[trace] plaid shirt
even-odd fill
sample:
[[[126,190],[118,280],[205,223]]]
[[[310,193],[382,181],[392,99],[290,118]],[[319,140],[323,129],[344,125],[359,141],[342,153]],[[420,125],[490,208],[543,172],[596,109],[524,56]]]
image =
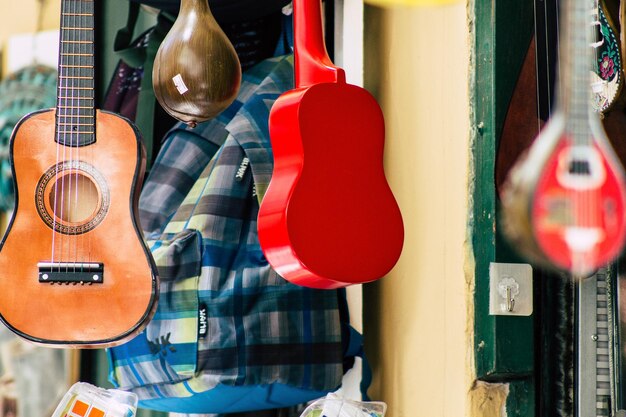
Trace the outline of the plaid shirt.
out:
[[[151,400],[176,397],[184,398],[220,385],[267,385],[275,382],[314,391],[329,391],[339,386],[343,374],[340,318],[337,291],[315,290],[290,284],[272,270],[262,253],[256,231],[259,202],[271,179],[272,159],[268,129],[269,110],[277,97],[291,86],[293,67],[291,57],[280,57],[264,61],[245,73],[237,101],[216,119],[192,128],[177,127],[169,135],[144,188],[140,201],[141,220],[161,276],[161,294],[157,312],[145,331],[128,343],[108,350],[112,367],[110,378],[113,383],[138,394],[142,406],[155,409]],[[209,408],[205,412],[222,412]]]

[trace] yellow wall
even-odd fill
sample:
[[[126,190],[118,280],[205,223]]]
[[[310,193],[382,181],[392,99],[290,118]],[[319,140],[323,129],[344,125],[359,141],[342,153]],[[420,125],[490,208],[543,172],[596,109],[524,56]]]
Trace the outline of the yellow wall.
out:
[[[468,395],[472,386],[471,345],[471,275],[464,272],[471,259],[465,254],[468,217],[469,116],[468,75],[469,61],[469,35],[465,3],[442,7],[418,8],[403,7],[384,9],[371,6],[366,8],[365,35],[365,65],[366,87],[378,97],[385,115],[387,136],[385,154],[386,173],[403,213],[406,237],[402,257],[390,275],[364,288],[364,326],[367,354],[372,362],[375,377],[370,393],[372,398],[386,401],[389,407],[387,417],[439,417],[480,416],[470,410]]]
[[[0,0],[0,55],[2,54],[6,45],[8,38],[12,35],[28,33],[35,33],[38,28],[40,6],[42,11],[41,18],[41,30],[51,30],[59,28],[60,18],[60,0]],[[0,73],[7,70],[3,59],[0,66]]]
[[[9,35],[20,33],[34,32],[37,27],[39,3],[43,3],[43,10],[42,29],[58,29],[60,20],[60,0],[0,0],[0,9],[2,12],[0,15],[0,45],[4,45]]]

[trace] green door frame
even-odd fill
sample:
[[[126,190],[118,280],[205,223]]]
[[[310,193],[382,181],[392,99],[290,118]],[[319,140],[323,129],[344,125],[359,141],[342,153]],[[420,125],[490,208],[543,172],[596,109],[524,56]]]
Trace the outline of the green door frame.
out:
[[[472,92],[472,155],[473,161],[472,202],[473,210],[471,224],[473,252],[475,261],[475,307],[474,348],[477,379],[488,382],[509,384],[509,395],[507,401],[507,415],[511,417],[535,417],[534,346],[534,328],[533,317],[489,316],[489,266],[491,262],[520,262],[505,245],[498,234],[497,197],[494,178],[497,147],[507,110],[534,28],[534,5],[532,0],[476,0],[470,8],[470,13],[474,12],[474,42]]]

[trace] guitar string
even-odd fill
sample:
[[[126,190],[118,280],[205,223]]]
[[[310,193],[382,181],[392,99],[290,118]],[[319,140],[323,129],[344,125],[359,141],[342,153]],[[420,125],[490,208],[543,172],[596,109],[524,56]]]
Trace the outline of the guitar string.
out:
[[[596,41],[596,32],[600,25],[600,1],[596,0],[595,21],[591,23],[586,32],[587,38],[587,42],[593,44],[593,66],[591,60],[587,60],[586,66],[587,71],[587,75],[591,81],[592,70],[595,74],[598,63],[598,55],[600,47],[604,44],[604,39],[601,35],[600,40]],[[594,189],[586,190],[587,200],[592,200],[588,208],[589,222],[589,226],[601,228],[601,225],[597,209],[600,202],[600,197]],[[589,123],[589,117],[598,117],[602,112],[602,107],[598,107],[595,111],[590,101],[595,100],[594,92],[589,88],[587,91],[587,115],[588,113],[587,123]],[[588,135],[587,144],[590,148],[590,153],[595,157],[599,156],[596,152],[594,134],[589,126],[587,130]],[[597,257],[596,253],[599,242],[595,237],[596,241],[593,248],[592,258]],[[605,90],[605,84],[601,83],[602,89]],[[598,165],[597,169],[601,170],[604,168]],[[603,158],[599,158],[600,161],[595,161],[602,163]],[[586,263],[591,263],[588,259]],[[587,266],[588,270],[591,267]],[[599,233],[599,230],[595,232]]]
[[[57,107],[55,117],[56,122],[55,126],[56,158],[54,186],[54,198],[52,206],[53,215],[52,220],[53,228],[52,226],[51,251],[51,264],[54,265],[55,258],[56,234],[56,221],[57,195],[58,173],[58,166],[60,150],[60,124],[62,111],[63,81],[60,75],[64,72],[63,55],[63,51],[64,45],[62,41],[59,46],[59,62],[58,69],[59,71],[57,91]],[[61,26],[60,30],[62,35],[64,32],[64,23],[66,19],[67,7],[67,2],[63,1],[61,5]],[[60,36],[61,42],[65,36]],[[45,192],[42,198],[46,199]],[[41,202],[45,207],[45,201]]]
[[[79,190],[80,154],[80,145],[82,120],[81,116],[83,111],[82,108],[85,104],[84,96],[87,95],[85,91],[81,89],[77,90],[77,105],[73,127],[75,130],[75,142],[72,148],[76,156],[73,162],[74,170],[74,203],[71,207],[75,214],[70,218],[74,221],[80,221],[80,215],[82,215],[80,208],[81,199],[79,197]],[[83,45],[87,35],[88,29],[82,29],[77,31],[78,41],[76,45],[78,52],[77,59],[78,65],[84,65],[86,58],[82,58],[87,52]],[[82,28],[88,28],[87,19],[84,15],[84,0],[79,1],[78,21],[77,25]],[[71,259],[75,262],[74,267],[74,273],[76,270],[76,262],[78,262],[78,251],[79,241],[82,241],[82,237],[74,229],[73,233],[74,251],[74,255]],[[78,78],[76,78],[76,85],[83,88],[83,83],[82,79],[83,73],[82,68],[77,66],[74,73]]]
[[[73,64],[72,47],[72,39],[74,30],[71,29],[74,10],[72,6],[74,1],[68,0],[69,9],[68,14],[64,20],[66,20],[66,38],[68,41],[62,49],[66,49],[65,55],[67,64],[63,70],[63,74],[61,80],[65,88],[62,124],[58,126],[62,139],[59,144],[63,150],[62,165],[67,159],[67,132],[65,128],[69,122],[68,113],[71,114],[72,100],[68,99],[73,91],[70,85],[68,76],[70,69]],[[59,220],[63,229],[66,212],[65,203],[65,188],[66,176],[63,169],[57,166],[57,172],[60,168],[60,179],[61,185],[60,200],[57,192],[55,196],[55,205],[59,211]],[[60,233],[61,246],[60,251],[60,262],[65,261],[65,256],[67,240],[64,234]],[[58,189],[58,181],[55,185],[55,189]],[[61,262],[59,264],[59,273],[61,270]]]
[[[77,113],[76,136],[77,141],[75,150],[77,159],[75,175],[75,208],[78,214],[77,221],[83,221],[83,213],[81,207],[84,202],[85,195],[84,190],[84,179],[79,168],[81,159],[81,150],[80,139],[88,134],[81,132],[89,130],[83,126],[85,121],[82,116],[83,110],[81,107],[87,107],[87,98],[89,94],[87,90],[79,90],[79,108]],[[83,70],[83,67],[89,59],[89,55],[90,49],[85,42],[87,41],[90,35],[92,25],[86,10],[86,4],[81,0],[80,3],[80,18],[81,22],[80,26],[89,29],[78,31],[83,35],[78,46],[81,54],[85,54],[84,58],[79,59],[81,67],[77,68],[77,73],[81,76],[86,76],[87,71]],[[80,262],[84,259],[79,258],[79,253],[83,255],[83,241],[84,237],[82,232],[75,241],[76,248],[74,259],[75,262]],[[77,80],[81,87],[87,86],[88,83],[83,81],[83,77]],[[79,271],[83,272],[82,262]],[[79,193],[79,187],[82,189]]]
[[[71,111],[71,103],[68,99],[71,89],[68,85],[68,80],[67,76],[72,64],[71,45],[72,36],[71,23],[73,11],[72,4],[72,0],[67,0],[65,6],[65,15],[62,21],[63,28],[61,30],[65,32],[64,39],[68,41],[65,44],[61,43],[60,47],[61,53],[59,58],[61,61],[59,81],[60,86],[59,91],[59,109],[58,122],[56,127],[58,132],[57,150],[62,147],[62,161],[66,161],[66,145],[67,133],[64,128],[68,122],[68,111]],[[60,160],[58,156],[61,152],[57,151],[57,164],[55,169],[54,200],[53,214],[55,226],[57,217],[61,223],[60,228],[64,227],[62,223],[64,217],[65,193],[65,175],[61,169]],[[66,241],[63,233],[59,233],[59,259],[58,273],[61,271],[61,262],[64,257]],[[54,227],[53,234],[57,233]],[[59,182],[61,190],[59,194]]]
[[[90,12],[91,26],[92,28],[89,46],[91,51],[89,69],[91,83],[89,92],[91,100],[90,101],[91,105],[89,111],[90,118],[88,118],[93,136],[94,144],[96,140],[97,122],[97,116],[95,100],[95,17],[95,5],[93,1],[90,4]],[[93,239],[92,234],[89,234],[87,241],[87,258],[89,262],[92,262],[92,245]],[[95,210],[99,209],[101,202],[101,193],[96,185],[95,193],[96,205]],[[94,161],[94,146],[89,146],[89,160]]]
[[[85,125],[84,130],[89,133],[83,133],[83,137],[95,140],[96,122],[94,87],[94,80],[95,50],[93,42],[95,38],[95,31],[94,5],[93,1],[89,0],[85,4],[86,10],[83,10],[85,25],[89,30],[85,32],[85,36],[81,45],[84,45],[86,57],[84,61],[86,68],[82,75],[89,77],[88,82],[85,82],[85,86],[83,104],[88,109],[84,109],[84,117],[78,120],[85,120]],[[84,236],[89,232],[84,230],[80,234],[80,252],[82,257],[78,260],[82,263],[86,261],[91,263],[91,243],[92,239],[91,234]],[[77,198],[77,201],[87,205],[88,209],[94,197],[91,193],[95,191],[90,188],[88,192],[86,188],[90,179],[83,174],[81,184],[81,193],[82,199]],[[81,218],[81,221],[89,220],[94,213],[83,213],[78,206],[81,216],[88,214],[86,219]],[[88,147],[89,160],[93,161],[93,146]],[[82,146],[77,146],[79,160],[84,160],[80,157],[82,150]],[[98,193],[95,192],[96,204],[94,211],[98,209]],[[81,273],[83,269],[81,265]]]
[[[589,118],[597,116],[591,102],[594,98],[591,82],[592,81],[591,72],[593,70],[592,61],[597,62],[598,47],[594,44],[595,33],[594,35],[596,20],[599,24],[599,10],[595,9],[595,14],[586,14],[586,16],[596,16],[595,20],[589,18],[585,26],[582,26],[587,29],[583,32],[585,36],[585,56],[589,58],[584,62],[585,78],[587,89],[585,90],[587,94],[583,96],[587,117],[580,123],[585,125],[581,134],[584,134],[583,139],[589,155],[592,159],[597,156],[595,152],[594,141],[589,123]],[[598,225],[597,221],[597,210],[598,196],[594,190],[593,183],[591,183],[591,187],[584,190],[582,194],[585,216],[583,220],[583,227],[593,229]],[[597,249],[598,240],[596,240],[588,253],[582,256],[584,263],[585,270],[592,268],[591,264],[596,256],[594,254]],[[590,162],[589,173],[589,180],[593,182],[594,178],[594,169],[592,160],[587,162]],[[599,1],[596,2],[599,8]],[[593,53],[588,49],[592,48]]]
[[[80,38],[79,32],[82,32],[79,15],[82,0],[73,0],[74,6],[74,11],[72,17],[72,38],[70,43],[72,52],[72,63],[71,70],[68,71],[72,86],[71,93],[71,110],[69,123],[65,127],[66,134],[69,136],[69,148],[69,164],[67,172],[68,184],[68,188],[66,198],[63,203],[66,207],[67,212],[64,220],[68,227],[68,249],[66,259],[66,272],[69,272],[73,249],[72,245],[75,241],[72,236],[73,232],[71,225],[73,218],[73,179],[72,172],[76,169],[74,163],[75,134],[74,134],[76,114],[79,109],[76,103],[76,94],[80,94],[78,89],[79,85],[76,75],[77,56],[80,51],[76,49]]]
[[[84,19],[82,15],[83,11],[83,0],[78,0],[77,5],[78,7],[76,19],[76,27],[82,28],[76,31],[76,36],[77,40],[74,46],[76,51],[75,60],[77,66],[73,67],[74,84],[77,89],[74,90],[73,101],[75,108],[72,114],[72,128],[70,132],[72,136],[72,145],[70,149],[72,155],[70,156],[71,164],[73,168],[70,172],[70,215],[68,219],[71,223],[73,227],[70,235],[74,253],[69,255],[68,260],[75,262],[78,248],[77,243],[78,236],[74,225],[73,224],[76,220],[76,214],[79,202],[78,197],[78,175],[79,169],[78,160],[80,133],[80,118],[82,103],[82,90],[78,88],[82,88],[81,73],[80,69],[77,65],[82,65],[83,61],[82,57],[83,49],[81,44],[85,30]],[[72,270],[76,273],[76,263],[74,263]],[[74,198],[72,201],[72,194]]]
[[[584,142],[582,121],[587,114],[586,109],[586,100],[581,101],[581,97],[586,98],[586,95],[580,95],[581,91],[589,92],[590,85],[585,78],[579,79],[581,75],[580,69],[581,59],[575,55],[582,45],[581,55],[586,58],[589,46],[586,35],[580,37],[580,33],[586,34],[587,28],[587,22],[581,19],[580,0],[572,2],[574,6],[570,6],[568,28],[572,30],[575,26],[577,30],[566,32],[568,43],[568,60],[567,64],[568,70],[573,72],[572,76],[568,77],[568,105],[572,106],[568,120],[571,124],[571,129],[568,147],[570,153],[567,157],[566,175],[571,175],[574,183],[578,182],[577,151]],[[588,207],[585,203],[585,189],[577,190],[575,186],[568,188],[573,206],[573,216],[570,220],[573,224],[567,226],[575,228],[582,226],[586,221]],[[584,260],[579,250],[572,246],[571,237],[566,237],[566,242],[570,253],[571,271],[576,279],[584,265]],[[583,7],[583,13],[588,11]],[[581,38],[585,42],[580,42]]]
[[[68,178],[67,201],[63,200],[67,212],[64,220],[68,227],[68,241],[66,272],[69,272],[72,258],[73,245],[76,239],[72,236],[74,232],[71,226],[74,213],[73,188],[75,182],[72,173],[76,168],[74,162],[75,142],[76,136],[75,131],[76,115],[79,110],[77,103],[77,97],[80,93],[79,86],[79,78],[76,77],[76,66],[80,64],[78,58],[79,50],[80,33],[83,31],[80,24],[80,16],[82,0],[73,0],[74,6],[74,13],[71,18],[73,23],[71,46],[72,52],[72,64],[69,77],[72,86],[71,93],[71,108],[69,124],[65,126],[66,133],[69,137],[69,162],[67,178]]]
[[[81,159],[81,147],[80,142],[82,137],[87,134],[82,131],[89,131],[83,125],[85,121],[82,115],[88,112],[80,107],[87,107],[87,98],[89,95],[87,90],[79,90],[79,107],[77,111],[76,126],[76,153],[75,190],[75,209],[77,212],[76,220],[82,222],[84,214],[81,207],[84,202],[85,195],[84,190],[84,179],[79,168]],[[87,62],[90,49],[85,42],[89,38],[91,27],[89,18],[86,13],[89,10],[85,10],[86,4],[81,0],[80,3],[80,15],[81,27],[90,28],[79,32],[82,36],[78,45],[80,53],[86,55],[81,55],[80,63],[81,67],[77,69],[76,73],[80,76],[86,76],[86,71],[82,68]],[[80,262],[84,259],[79,258],[79,253],[83,254],[83,234],[77,231],[75,242],[76,249],[74,259],[75,262]],[[83,82],[83,78],[79,78],[78,82],[81,87],[85,86],[89,83]],[[83,272],[82,262],[78,271]],[[79,193],[79,186],[81,190]]]
[[[95,53],[94,43],[95,35],[95,17],[94,19],[95,6],[92,0],[87,6],[86,19],[88,23],[89,30],[84,43],[88,56],[84,63],[88,67],[85,72],[89,79],[89,90],[85,90],[85,104],[88,108],[85,115],[90,117],[83,118],[88,126],[84,129],[90,133],[86,133],[85,137],[95,140],[96,125],[95,102],[95,96],[93,88],[95,87],[94,75]],[[81,251],[82,257],[81,262],[91,262],[91,234],[85,237],[86,230],[81,235]],[[87,193],[85,189],[88,181],[87,177],[83,177],[82,188],[82,195],[85,199]],[[93,146],[88,147],[89,160],[93,162]],[[90,203],[93,196],[89,195]],[[95,210],[98,208],[97,199]],[[81,151],[81,147],[79,147],[79,152]],[[99,193],[96,192],[96,198]],[[92,139],[90,135],[94,135]]]
[[[589,23],[585,32],[586,40],[588,45],[586,51],[589,58],[585,63],[585,73],[588,77],[587,84],[591,86],[594,79],[591,74],[597,74],[599,58],[598,55],[599,49],[604,43],[604,39],[602,35],[598,41],[596,33],[601,24],[600,19],[600,0],[596,0],[594,12],[592,15],[595,19]],[[603,107],[608,103],[599,101],[596,109],[591,105],[592,101],[595,102],[596,94],[590,87],[586,93],[586,107],[587,118],[585,118],[586,125],[585,134],[585,146],[589,146],[589,155],[593,158],[597,158],[596,163],[602,164],[603,158],[596,150],[594,137],[589,124],[589,118],[600,117]],[[599,212],[598,207],[600,197],[597,192],[595,187],[585,189],[584,194],[586,198],[586,222],[583,227],[597,228],[601,229],[601,220],[598,216]],[[600,77],[600,85],[602,88],[599,98],[603,98],[606,91],[606,98],[608,101],[608,91],[605,87],[609,85]],[[597,249],[600,242],[596,240],[590,254],[592,259],[587,259],[587,263],[590,263],[596,255]],[[594,167],[590,165],[591,176],[590,180],[593,186],[594,177],[593,173]],[[595,170],[599,172],[605,168],[598,165]],[[589,53],[589,48],[592,48],[593,54]],[[592,265],[587,265],[587,269],[591,269]]]

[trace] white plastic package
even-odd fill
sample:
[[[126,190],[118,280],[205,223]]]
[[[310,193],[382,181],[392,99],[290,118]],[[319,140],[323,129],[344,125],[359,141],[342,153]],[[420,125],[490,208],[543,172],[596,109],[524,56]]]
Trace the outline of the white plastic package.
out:
[[[345,399],[337,396],[331,393],[325,397],[314,402],[305,409],[300,417],[384,417],[386,410],[386,404],[382,402],[368,401],[370,402],[362,402]]]
[[[133,417],[136,415],[137,403],[138,400],[136,394],[120,390],[100,388],[84,382],[76,382],[66,393],[54,412],[52,417]]]

